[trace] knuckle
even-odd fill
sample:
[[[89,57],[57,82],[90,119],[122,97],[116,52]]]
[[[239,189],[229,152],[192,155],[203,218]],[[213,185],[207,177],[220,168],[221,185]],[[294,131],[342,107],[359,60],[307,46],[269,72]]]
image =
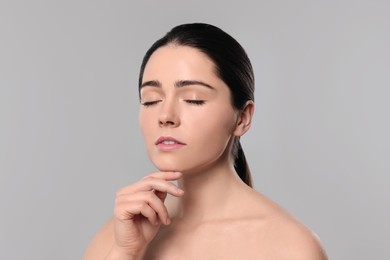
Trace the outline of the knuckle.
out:
[[[120,204],[123,200],[123,196],[121,195],[119,195],[115,197],[115,202],[114,200],[115,205],[116,205]]]
[[[147,192],[145,195],[145,199],[148,201],[153,201],[156,197],[155,193],[151,192]]]
[[[172,189],[177,189],[177,186],[174,184],[170,182],[166,182],[168,183],[168,187]]]
[[[115,194],[117,195],[115,196],[119,196],[127,193],[128,191],[129,193],[129,187],[131,186],[127,186],[122,188],[121,188],[118,190],[117,190]]]
[[[153,173],[151,173],[143,177],[143,179],[153,178],[157,175],[156,174],[154,171]]]
[[[118,197],[123,196],[129,194],[133,194],[137,191],[135,191],[133,185],[129,185],[131,186],[127,186],[118,190],[117,192],[116,190],[115,196]]]
[[[144,181],[149,182],[154,180],[157,179],[153,176],[147,175],[149,176],[146,176],[140,180],[143,181],[146,182]]]
[[[144,211],[147,210],[148,206],[146,203],[143,203],[139,205],[140,211]]]
[[[127,196],[123,195],[124,194],[119,194],[119,195],[115,197],[115,204],[119,204],[126,201],[127,200]]]

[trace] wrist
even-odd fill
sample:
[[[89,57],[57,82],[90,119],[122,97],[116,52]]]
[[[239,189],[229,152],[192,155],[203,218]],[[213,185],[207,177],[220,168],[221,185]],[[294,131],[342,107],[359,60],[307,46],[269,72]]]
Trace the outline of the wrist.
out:
[[[111,249],[107,256],[103,259],[106,260],[140,260],[141,258],[141,256],[129,254],[125,252],[116,246],[114,245]]]

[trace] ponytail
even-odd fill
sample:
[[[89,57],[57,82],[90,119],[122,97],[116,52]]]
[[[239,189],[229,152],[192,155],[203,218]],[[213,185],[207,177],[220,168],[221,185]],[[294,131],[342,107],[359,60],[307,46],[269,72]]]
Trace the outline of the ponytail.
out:
[[[253,188],[253,184],[251,175],[249,167],[241,145],[239,137],[235,137],[234,143],[233,146],[233,153],[235,156],[234,167],[238,175],[244,183],[246,183],[249,187]]]

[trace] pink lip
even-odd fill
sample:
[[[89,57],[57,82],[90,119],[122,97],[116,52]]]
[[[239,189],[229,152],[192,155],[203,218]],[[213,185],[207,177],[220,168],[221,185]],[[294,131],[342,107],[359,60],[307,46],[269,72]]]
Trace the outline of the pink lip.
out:
[[[186,144],[181,142],[177,140],[172,137],[166,136],[168,137],[163,136],[159,138],[158,139],[155,143],[159,150],[164,151],[170,151],[175,150],[182,147],[186,145]],[[166,142],[171,142],[169,143],[164,143]]]

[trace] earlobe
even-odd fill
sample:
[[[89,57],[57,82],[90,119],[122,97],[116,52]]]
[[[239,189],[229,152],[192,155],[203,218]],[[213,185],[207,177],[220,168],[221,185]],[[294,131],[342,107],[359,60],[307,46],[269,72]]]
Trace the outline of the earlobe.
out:
[[[254,103],[252,100],[248,100],[250,101],[247,101],[244,107],[244,108],[238,115],[237,121],[235,129],[233,133],[234,136],[241,136],[243,135],[249,130],[254,112]]]

